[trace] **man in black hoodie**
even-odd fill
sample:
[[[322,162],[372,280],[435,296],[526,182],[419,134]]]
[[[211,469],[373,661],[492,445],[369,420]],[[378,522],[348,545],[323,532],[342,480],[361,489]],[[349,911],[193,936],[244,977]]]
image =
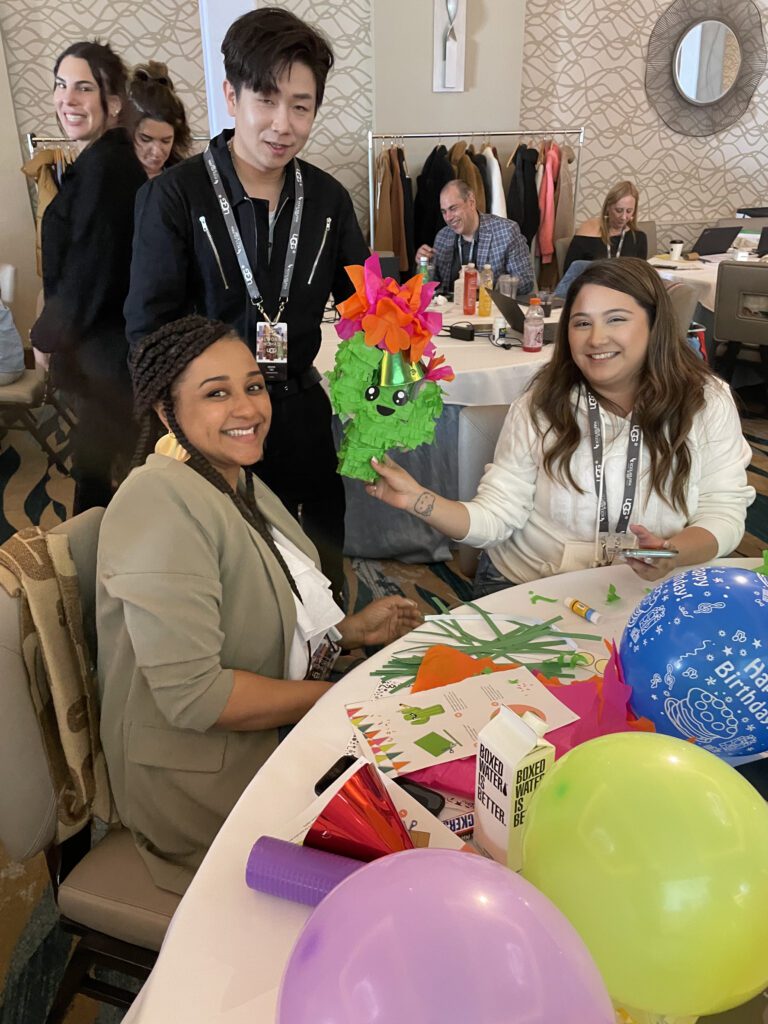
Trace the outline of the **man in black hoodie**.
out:
[[[334,61],[330,46],[322,36],[288,11],[266,7],[243,15],[229,28],[222,45],[226,77],[224,93],[236,126],[213,139],[206,153],[190,158],[149,182],[138,194],[130,290],[125,307],[128,338],[131,346],[162,325],[192,311],[233,324],[263,364],[273,406],[272,423],[263,461],[254,469],[302,524],[320,552],[323,567],[338,597],[343,583],[344,489],[336,470],[330,405],[312,363],[320,347],[322,317],[331,292],[338,303],[354,290],[343,267],[363,263],[369,254],[346,189],[329,174],[296,158],[306,141],[323,97],[326,77]],[[287,335],[287,363],[271,362],[284,347],[267,327],[271,322],[286,325],[277,331]]]

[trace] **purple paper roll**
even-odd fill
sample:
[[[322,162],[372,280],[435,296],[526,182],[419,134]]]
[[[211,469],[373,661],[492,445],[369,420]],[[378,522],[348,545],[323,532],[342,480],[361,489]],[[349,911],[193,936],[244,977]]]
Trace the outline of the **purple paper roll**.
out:
[[[311,906],[317,906],[326,895],[345,878],[359,868],[365,866],[364,862],[343,856],[302,846],[271,837],[261,836],[253,846],[246,867],[246,881],[248,886],[255,890]]]

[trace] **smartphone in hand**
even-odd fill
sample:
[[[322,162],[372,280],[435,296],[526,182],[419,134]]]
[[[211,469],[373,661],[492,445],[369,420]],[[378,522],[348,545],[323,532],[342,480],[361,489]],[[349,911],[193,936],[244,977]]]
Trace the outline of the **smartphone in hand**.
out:
[[[669,559],[673,558],[679,554],[679,550],[672,548],[661,548],[657,549],[637,548],[627,548],[620,548],[621,555],[626,558],[649,559]]]

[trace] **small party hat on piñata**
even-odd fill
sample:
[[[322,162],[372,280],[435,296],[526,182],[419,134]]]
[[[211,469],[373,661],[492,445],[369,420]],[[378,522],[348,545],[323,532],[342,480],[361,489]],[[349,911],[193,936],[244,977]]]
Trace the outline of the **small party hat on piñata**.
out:
[[[444,364],[444,356],[437,356],[432,336],[441,330],[442,316],[427,311],[437,283],[424,284],[420,274],[400,286],[391,278],[382,279],[379,258],[374,254],[361,266],[346,267],[356,292],[337,307],[343,319],[335,326],[341,340],[333,369],[328,376],[333,407],[344,423],[344,437],[338,454],[340,474],[372,482],[376,477],[370,458],[381,459],[391,449],[410,450],[434,440],[435,424],[444,406],[438,381],[454,379],[453,370]]]

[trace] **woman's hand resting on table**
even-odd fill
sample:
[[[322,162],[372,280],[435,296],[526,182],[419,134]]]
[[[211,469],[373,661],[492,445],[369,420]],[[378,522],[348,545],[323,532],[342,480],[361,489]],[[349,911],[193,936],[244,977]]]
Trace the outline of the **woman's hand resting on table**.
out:
[[[415,602],[404,597],[390,596],[373,601],[360,611],[343,619],[337,626],[342,635],[341,643],[345,649],[354,649],[369,646],[379,646],[388,644],[416,628],[424,621],[423,616]]]

